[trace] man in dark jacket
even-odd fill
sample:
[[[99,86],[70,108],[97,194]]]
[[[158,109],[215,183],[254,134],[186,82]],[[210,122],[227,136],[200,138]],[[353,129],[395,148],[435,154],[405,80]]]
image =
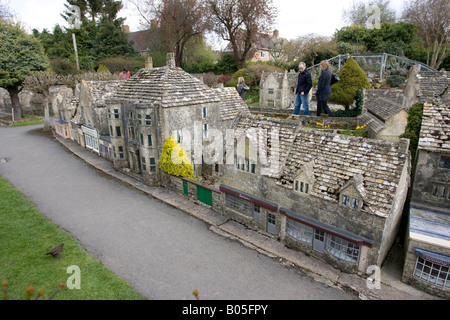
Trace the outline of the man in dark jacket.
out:
[[[310,72],[306,68],[306,64],[303,62],[299,62],[299,71],[297,87],[296,92],[296,99],[294,112],[295,116],[300,114],[300,105],[303,105],[303,115],[309,115],[309,103],[308,99],[309,93],[312,87],[312,78]]]

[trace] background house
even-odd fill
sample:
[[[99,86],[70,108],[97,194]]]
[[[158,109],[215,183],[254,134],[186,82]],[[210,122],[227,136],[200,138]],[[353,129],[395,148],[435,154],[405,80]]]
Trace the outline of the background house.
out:
[[[378,139],[389,141],[399,141],[399,136],[404,133],[408,117],[408,109],[403,106],[403,90],[391,89],[378,89],[374,90],[364,90],[364,109],[362,113],[358,118],[358,125],[361,126],[365,124],[367,125],[368,135],[369,138]]]
[[[409,283],[433,294],[446,298],[450,298],[450,107],[434,105],[426,102],[424,109],[416,162],[416,171],[412,188],[409,223],[406,244],[406,253],[402,281]]]

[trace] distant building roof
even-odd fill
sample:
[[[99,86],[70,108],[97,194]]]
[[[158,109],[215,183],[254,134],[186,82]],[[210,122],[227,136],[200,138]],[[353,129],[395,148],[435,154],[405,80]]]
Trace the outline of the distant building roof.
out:
[[[417,74],[417,78],[419,83],[419,87],[416,94],[419,99],[419,101],[440,104],[450,105],[450,72],[446,71],[442,72],[422,71]]]
[[[435,152],[450,152],[450,106],[437,106],[430,103],[425,103],[423,113],[419,142],[419,149],[429,150]]]
[[[378,89],[374,90],[365,90],[364,107],[367,111],[358,117],[360,121],[368,126],[373,131],[377,133],[381,131],[385,126],[385,122],[405,108],[402,107],[403,97],[403,90],[389,89],[386,90],[382,89]]]

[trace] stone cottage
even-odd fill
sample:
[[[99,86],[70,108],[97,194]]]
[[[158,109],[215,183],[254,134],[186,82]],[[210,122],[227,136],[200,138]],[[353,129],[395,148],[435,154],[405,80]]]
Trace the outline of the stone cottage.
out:
[[[407,124],[408,114],[408,109],[403,106],[403,90],[393,89],[379,89],[375,90],[364,90],[364,109],[362,113],[358,118],[358,125],[360,126],[367,125],[368,135],[369,138],[378,139],[395,142],[399,140],[399,136],[404,133],[405,128]]]
[[[161,173],[159,167],[159,158],[166,138],[171,137],[183,147],[193,161],[196,173],[199,177],[204,174],[212,175],[219,169],[211,162],[204,161],[204,145],[214,140],[216,136],[220,136],[227,124],[231,121],[241,112],[249,112],[243,101],[239,97],[235,89],[219,91],[208,87],[199,80],[179,68],[175,67],[173,55],[168,54],[167,66],[159,68],[142,69],[117,89],[113,95],[106,100],[107,118],[113,153],[112,159],[116,169],[129,169],[133,174],[138,174],[143,181],[151,185],[158,185],[161,181]]]
[[[270,108],[287,109],[294,108],[296,97],[295,90],[296,92],[298,77],[298,73],[285,71],[284,73],[274,72],[263,72],[261,76],[260,87],[260,108]],[[310,101],[312,97],[312,91],[310,91]]]
[[[450,105],[450,71],[445,71],[441,72],[423,71],[418,72],[416,65],[411,70],[408,77],[404,92],[404,96],[403,105],[408,108],[418,102],[427,102],[439,105]]]
[[[408,226],[406,252],[402,281],[409,283],[423,290],[445,298],[450,298],[450,107],[434,105],[425,102],[416,162],[416,170],[412,189],[409,221]]]
[[[245,223],[256,226],[277,237],[280,241],[329,263],[344,271],[364,274],[369,265],[381,266],[396,236],[408,190],[410,169],[409,140],[402,140],[396,143],[323,132],[319,130],[302,130],[298,121],[275,119],[255,115],[238,119],[236,126],[242,133],[236,135],[236,145],[241,140],[243,146],[240,159],[236,155],[236,164],[224,166],[220,189],[224,195],[224,212]]]

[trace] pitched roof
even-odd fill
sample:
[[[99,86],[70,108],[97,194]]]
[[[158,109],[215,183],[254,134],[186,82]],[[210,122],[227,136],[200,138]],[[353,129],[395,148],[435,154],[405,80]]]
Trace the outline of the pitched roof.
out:
[[[196,78],[180,68],[171,68],[166,66],[161,68],[143,69],[139,70],[136,74],[122,84],[111,97],[110,100],[119,101],[132,101],[137,103],[158,104],[164,107],[170,107],[183,106],[214,102],[220,101],[215,91],[204,84]]]
[[[446,71],[442,72],[420,71],[416,76],[420,85],[416,94],[420,101],[441,104],[450,105],[450,72]]]
[[[224,87],[226,88],[213,89],[216,93],[220,100],[221,107],[220,105],[221,118],[223,121],[235,119],[240,114],[246,115],[250,115],[251,113],[249,109],[234,87]]]
[[[87,84],[95,105],[97,107],[106,105],[105,100],[114,94],[116,89],[124,82],[122,81],[116,80],[114,81],[86,81]]]
[[[287,156],[277,183],[287,188],[292,188],[295,175],[302,166],[313,161],[313,167],[315,182],[310,191],[310,195],[337,203],[339,199],[339,191],[352,180],[358,182],[359,189],[363,190],[363,210],[384,217],[389,215],[404,166],[409,160],[407,142],[394,143],[378,140],[368,139],[323,132],[316,130],[302,130],[297,133]]]
[[[436,152],[450,152],[450,106],[437,106],[430,103],[425,103],[423,113],[419,142],[419,149],[429,150]]]
[[[386,121],[404,109],[402,105],[403,99],[403,90],[390,89],[386,90],[376,89],[378,90],[365,90],[364,106],[367,111],[358,117],[360,121],[366,124],[372,131],[379,133],[384,127]]]

